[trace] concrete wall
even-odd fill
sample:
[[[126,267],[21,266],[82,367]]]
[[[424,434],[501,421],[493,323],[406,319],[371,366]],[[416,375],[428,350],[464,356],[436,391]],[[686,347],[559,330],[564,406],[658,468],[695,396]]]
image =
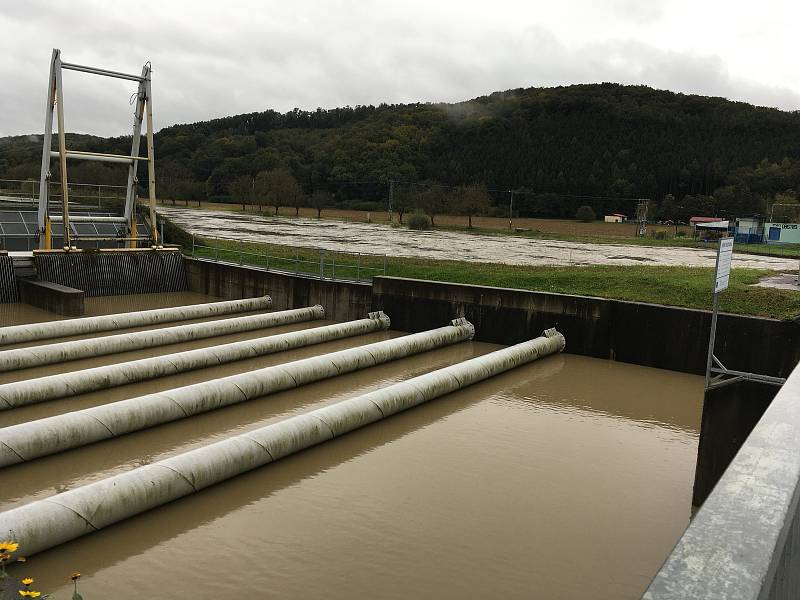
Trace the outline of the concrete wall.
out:
[[[300,275],[285,274],[254,267],[243,267],[199,259],[185,258],[189,290],[228,299],[237,299],[269,294],[273,298],[273,310],[281,310],[321,304],[325,309],[327,318],[339,321],[361,319],[371,310],[372,298],[372,286],[367,283],[360,283],[324,280]],[[452,315],[435,326],[437,327],[453,319]]]
[[[19,300],[18,293],[17,282],[14,269],[13,260],[6,251],[0,251],[0,303],[6,303],[15,302]]]
[[[706,391],[704,395],[701,426],[692,500],[693,506],[700,506],[704,503],[740,448],[768,407],[779,390],[777,386],[749,381],[739,381],[728,385]]]
[[[85,291],[50,282],[23,278],[18,280],[19,297],[22,302],[62,315],[72,317],[84,315],[85,306]]]
[[[477,340],[503,344],[513,344],[532,337],[547,327],[556,327],[567,339],[567,352],[689,373],[704,374],[711,312],[581,296],[384,277],[376,277],[373,286],[373,310],[383,310],[391,317],[393,328],[412,332],[426,329],[448,317],[463,316],[475,324]],[[716,354],[729,368],[785,377],[800,360],[800,323],[723,314],[719,317]]]
[[[180,291],[186,290],[187,286],[182,257],[178,250],[120,249],[74,252],[65,252],[58,250],[33,252],[38,279],[85,291],[86,297]]]
[[[749,436],[649,587],[643,598],[650,600],[683,600],[689,598],[717,598],[729,600],[788,600],[800,597],[800,512],[797,507],[800,496],[800,367],[791,374]],[[720,395],[729,388],[720,388]]]
[[[555,326],[567,339],[567,352],[688,373],[704,374],[711,312],[582,296],[388,277],[375,277],[372,284],[325,280],[203,260],[186,258],[189,289],[228,299],[270,294],[277,310],[322,304],[331,319],[339,321],[358,319],[369,311],[382,310],[390,316],[393,329],[416,332],[437,327],[455,317],[465,317],[476,326],[476,340],[508,345],[534,338],[545,329]],[[723,314],[719,317],[716,354],[729,368],[785,377],[800,360],[800,323]]]

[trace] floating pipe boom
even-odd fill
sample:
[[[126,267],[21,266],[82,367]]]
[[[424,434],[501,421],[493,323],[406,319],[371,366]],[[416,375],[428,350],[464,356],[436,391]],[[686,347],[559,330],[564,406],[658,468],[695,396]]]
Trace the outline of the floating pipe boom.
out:
[[[0,372],[4,372],[117,353],[256,330],[324,318],[324,310],[322,306],[317,306],[216,320],[135,332],[124,333],[93,338],[55,343],[51,344],[0,351]]]
[[[255,298],[199,304],[169,308],[97,316],[15,326],[11,326],[0,328],[0,345],[18,344],[33,341],[78,335],[178,321],[203,318],[234,313],[269,309],[272,303],[270,295]]]
[[[45,418],[0,429],[0,468],[122,435],[310,383],[470,339],[474,336],[474,326],[464,319],[456,319],[449,326],[243,373]]]
[[[563,335],[550,328],[541,337],[494,352],[260,428],[154,463],[23,506],[0,513],[0,537],[9,537],[20,543],[22,551],[31,555],[77,538],[305,449],[534,360],[563,350],[565,343]]]
[[[389,328],[390,320],[383,312],[369,313],[368,318],[304,330],[159,356],[15,382],[0,385],[0,411],[55,399],[190,371],[330,341],[369,333]]]

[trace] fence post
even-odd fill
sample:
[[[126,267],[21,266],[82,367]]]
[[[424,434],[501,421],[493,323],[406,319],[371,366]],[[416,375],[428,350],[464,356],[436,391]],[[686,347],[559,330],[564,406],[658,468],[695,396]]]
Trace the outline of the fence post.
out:
[[[295,274],[296,276],[299,272],[299,254],[297,250],[293,248],[293,252],[295,257]]]
[[[361,260],[361,252],[357,253],[357,282],[360,282],[360,272],[361,264],[360,266]]]
[[[196,235],[192,234],[192,253],[191,255],[193,259],[195,256],[195,236]]]
[[[334,280],[336,279],[335,274],[335,254],[332,254],[332,279]]]
[[[383,276],[386,276],[387,259],[385,253],[383,256]]]
[[[320,279],[324,281],[324,259],[325,251],[322,247],[319,250],[319,259]]]
[[[244,241],[240,239],[239,259],[239,265],[241,266],[243,263],[243,249]]]

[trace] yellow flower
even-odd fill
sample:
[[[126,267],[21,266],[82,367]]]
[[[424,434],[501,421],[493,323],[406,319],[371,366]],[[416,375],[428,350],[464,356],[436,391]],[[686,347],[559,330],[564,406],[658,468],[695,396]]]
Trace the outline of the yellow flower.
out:
[[[18,549],[19,545],[18,543],[10,541],[2,541],[0,544],[0,552],[4,552],[11,553],[15,552]]]
[[[29,577],[27,577],[23,579],[22,578],[21,583],[26,586],[30,586],[34,581],[34,579]]]
[[[71,576],[72,581],[75,581],[81,577],[81,573],[79,572],[73,572]]]
[[[23,597],[30,597],[35,598],[40,596],[41,592],[29,590],[19,590],[18,593]]]

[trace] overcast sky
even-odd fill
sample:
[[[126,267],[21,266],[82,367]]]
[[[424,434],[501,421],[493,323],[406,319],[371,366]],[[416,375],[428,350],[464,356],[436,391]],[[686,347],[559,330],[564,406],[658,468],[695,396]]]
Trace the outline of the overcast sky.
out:
[[[138,74],[144,61],[152,61],[155,129],[169,125],[268,109],[286,110],[386,102],[457,101],[508,88],[608,81],[646,84],[660,89],[720,96],[788,110],[800,110],[800,69],[797,62],[800,1],[623,0],[501,0],[474,2],[463,0],[384,0],[222,1],[0,0],[0,135],[42,132],[51,48],[61,48],[63,60]],[[133,110],[128,103],[134,84],[72,72],[63,73],[67,130],[106,135],[129,134]]]

